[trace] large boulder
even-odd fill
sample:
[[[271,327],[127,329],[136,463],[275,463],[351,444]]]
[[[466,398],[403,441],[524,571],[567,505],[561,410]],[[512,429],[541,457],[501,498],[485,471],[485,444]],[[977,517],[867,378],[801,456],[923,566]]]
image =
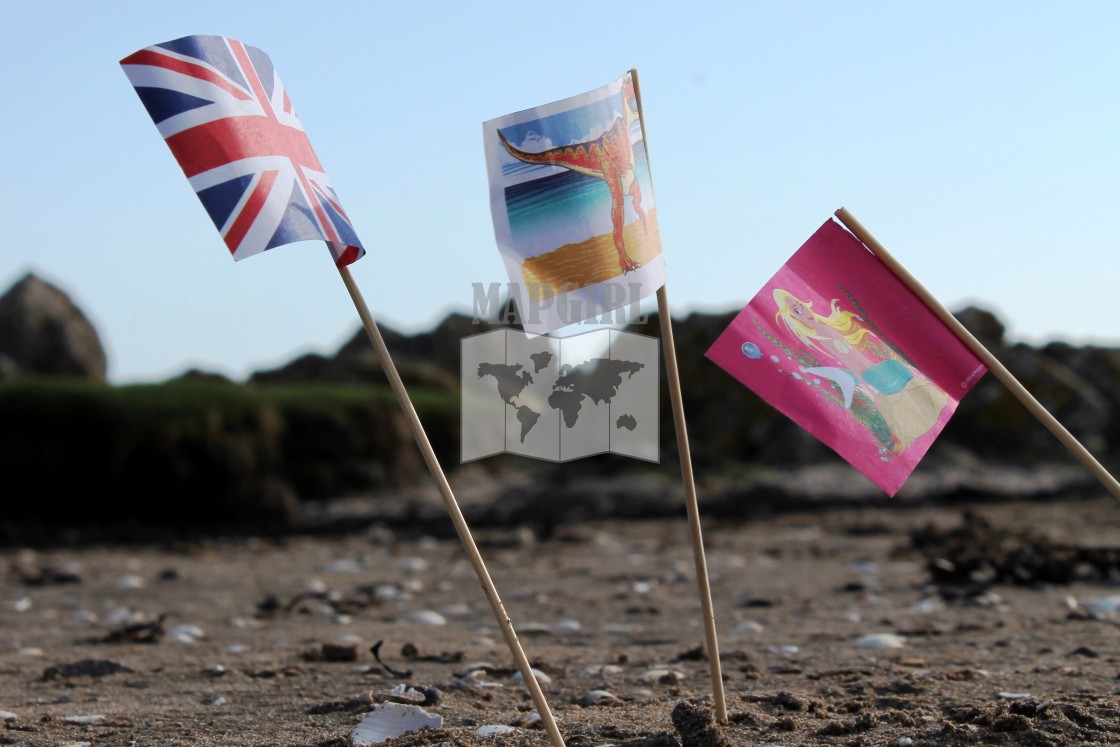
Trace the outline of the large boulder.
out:
[[[102,381],[106,380],[107,366],[106,355],[97,332],[89,320],[64,292],[29,272],[0,298],[0,380],[8,380],[21,376],[63,376]]]

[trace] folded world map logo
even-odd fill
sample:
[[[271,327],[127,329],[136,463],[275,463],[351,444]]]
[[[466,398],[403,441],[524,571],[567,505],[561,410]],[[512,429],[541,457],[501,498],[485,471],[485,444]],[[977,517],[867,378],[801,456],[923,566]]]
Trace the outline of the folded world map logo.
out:
[[[505,452],[554,461],[567,461],[602,453],[613,453],[658,462],[659,341],[652,337],[614,330],[599,330],[564,338],[533,336],[508,328],[468,337],[461,341],[461,389],[462,393],[461,460],[465,462]]]

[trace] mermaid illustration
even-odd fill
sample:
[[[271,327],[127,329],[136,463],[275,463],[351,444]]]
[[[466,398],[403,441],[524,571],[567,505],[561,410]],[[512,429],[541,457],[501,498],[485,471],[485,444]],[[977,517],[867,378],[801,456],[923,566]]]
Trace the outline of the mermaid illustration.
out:
[[[837,385],[845,408],[851,408],[857,390],[867,395],[889,429],[894,442],[893,451],[900,452],[935,426],[949,399],[948,395],[870,328],[853,312],[841,310],[837,299],[832,299],[827,317],[813,311],[811,302],[802,301],[787,291],[777,288],[772,294],[777,307],[776,320],[811,350],[828,357],[840,365],[822,365],[805,369],[806,373],[828,379]]]

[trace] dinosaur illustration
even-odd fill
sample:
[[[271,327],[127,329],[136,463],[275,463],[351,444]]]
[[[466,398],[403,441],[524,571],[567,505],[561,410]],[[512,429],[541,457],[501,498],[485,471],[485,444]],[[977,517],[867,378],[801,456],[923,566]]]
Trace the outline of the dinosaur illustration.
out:
[[[638,117],[637,101],[631,79],[625,78],[622,89],[623,113],[604,134],[595,140],[552,148],[538,153],[525,152],[512,145],[499,130],[498,135],[504,148],[515,158],[526,163],[556,165],[605,182],[610,191],[614,246],[618,254],[620,268],[624,274],[637,269],[641,266],[627,254],[623,241],[624,195],[630,195],[632,205],[642,224],[643,231],[646,231],[646,216],[641,204],[641,191],[634,169],[634,157],[630,136],[630,126]]]

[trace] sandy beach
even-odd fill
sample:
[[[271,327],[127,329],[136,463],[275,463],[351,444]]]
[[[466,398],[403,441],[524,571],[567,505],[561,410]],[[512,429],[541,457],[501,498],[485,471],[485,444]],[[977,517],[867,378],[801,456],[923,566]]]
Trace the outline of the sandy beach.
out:
[[[812,745],[1101,744],[1120,740],[1117,694],[1120,629],[1110,616],[1118,591],[1108,572],[1073,562],[1067,579],[1011,581],[983,568],[954,581],[962,560],[929,555],[928,538],[960,534],[968,509],[993,533],[978,540],[994,552],[1017,547],[1071,548],[1114,547],[1117,505],[1104,497],[1098,500],[899,506],[794,512],[751,521],[704,522],[729,722],[710,731],[680,728],[684,720],[709,717],[712,693],[687,523],[681,520],[607,521],[562,527],[544,541],[523,530],[474,528],[484,557],[568,745]],[[373,525],[350,534],[189,540],[5,550],[0,585],[0,744],[57,747],[63,745],[344,745],[362,718],[400,684],[434,692],[424,710],[442,718],[443,727],[396,737],[391,745],[549,745],[532,715],[535,710],[459,542]],[[504,735],[482,736],[485,726],[511,727]]]

